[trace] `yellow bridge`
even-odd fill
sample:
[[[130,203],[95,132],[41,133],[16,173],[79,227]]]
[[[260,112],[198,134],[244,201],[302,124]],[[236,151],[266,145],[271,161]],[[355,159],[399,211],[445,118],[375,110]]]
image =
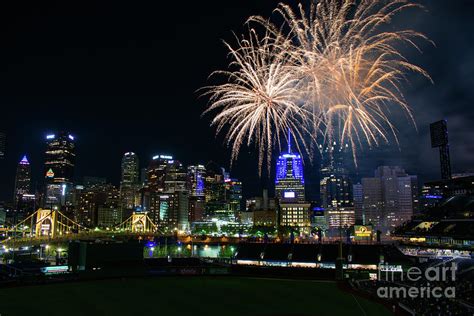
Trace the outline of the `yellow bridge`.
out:
[[[7,228],[2,228],[2,232],[8,240],[12,238],[29,239],[49,239],[71,237],[71,235],[78,235],[82,236],[89,235],[96,235],[98,231],[83,226],[68,217],[58,210],[52,209],[38,209],[38,210],[14,226]],[[160,233],[158,227],[149,217],[146,213],[133,213],[129,218],[112,228],[112,232],[119,233],[146,234],[153,234]]]

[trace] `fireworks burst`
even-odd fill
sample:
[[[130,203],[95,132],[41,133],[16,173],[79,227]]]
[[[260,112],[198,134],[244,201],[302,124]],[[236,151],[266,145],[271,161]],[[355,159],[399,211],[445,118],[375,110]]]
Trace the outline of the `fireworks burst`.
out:
[[[249,23],[256,22],[265,29],[265,37],[261,41],[253,30],[248,40],[241,40],[239,49],[233,49],[227,45],[234,60],[232,64],[238,69],[233,72],[220,72],[227,75],[230,82],[210,89],[212,96],[210,110],[221,109],[214,119],[218,132],[226,125],[230,126],[226,141],[233,144],[232,158],[235,159],[244,140],[250,145],[253,137],[260,150],[260,168],[264,151],[267,151],[267,161],[271,156],[272,144],[279,142],[281,132],[289,127],[300,141],[307,139],[351,144],[353,155],[356,160],[356,148],[365,144],[371,146],[378,145],[381,141],[388,142],[391,134],[398,144],[396,128],[392,122],[392,110],[402,110],[410,122],[415,121],[401,88],[408,72],[414,72],[429,78],[428,74],[421,68],[409,62],[399,49],[403,44],[419,49],[416,42],[428,40],[424,35],[412,30],[388,30],[387,26],[395,15],[407,9],[420,6],[407,0],[321,0],[316,4],[312,3],[307,12],[300,3],[297,11],[284,4],[280,4],[275,11],[284,21],[280,26],[262,17],[250,17]]]
[[[270,171],[272,153],[274,146],[281,148],[281,137],[288,130],[300,140],[296,144],[298,151],[307,150],[304,134],[308,132],[305,128],[307,124],[308,114],[302,105],[297,103],[295,98],[298,80],[288,62],[288,56],[283,49],[278,36],[271,38],[267,35],[260,38],[254,30],[250,28],[248,38],[237,39],[238,46],[234,49],[230,44],[225,43],[230,52],[232,60],[230,67],[234,71],[218,71],[212,74],[217,75],[222,75],[229,79],[227,83],[206,88],[206,94],[211,95],[211,104],[206,112],[217,110],[219,111],[213,119],[211,124],[217,126],[217,133],[221,132],[224,127],[228,127],[226,138],[227,144],[232,147],[232,161],[236,159],[241,147],[245,143],[248,147],[253,141],[259,150],[259,173],[265,160]]]

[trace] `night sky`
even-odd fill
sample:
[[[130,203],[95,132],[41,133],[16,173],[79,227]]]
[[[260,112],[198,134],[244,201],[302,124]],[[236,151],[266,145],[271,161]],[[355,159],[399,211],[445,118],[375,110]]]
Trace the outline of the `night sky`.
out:
[[[0,6],[0,130],[7,132],[7,158],[0,162],[0,200],[12,197],[16,165],[24,153],[29,156],[35,181],[39,188],[43,174],[43,156],[46,134],[58,130],[70,131],[77,139],[77,179],[87,176],[100,176],[119,184],[121,157],[125,151],[135,151],[139,156],[143,168],[155,153],[171,154],[186,164],[215,161],[228,169],[230,155],[221,137],[215,137],[213,128],[209,128],[210,116],[200,116],[208,100],[198,97],[197,89],[209,83],[207,77],[214,70],[226,68],[228,57],[221,39],[232,40],[232,31],[243,32],[243,23],[250,14],[270,15],[278,1],[260,0],[195,1],[113,1],[2,1]],[[400,164],[413,174],[418,174],[424,180],[439,178],[438,152],[430,148],[428,123],[444,118],[448,120],[453,172],[473,171],[474,152],[474,18],[474,0],[452,1],[422,1],[428,11],[410,11],[394,21],[394,25],[408,26],[426,34],[436,43],[436,47],[426,44],[422,45],[423,55],[408,49],[407,54],[413,62],[425,68],[433,77],[434,85],[419,76],[410,76],[411,84],[406,86],[405,94],[416,115],[417,129],[400,117],[396,119],[400,134],[400,148],[393,146],[362,153],[358,171],[360,176],[371,176],[374,168],[382,164]],[[263,183],[272,182],[258,177],[254,148],[243,151],[232,171],[232,176],[243,180],[245,196],[258,194]],[[306,163],[308,185],[317,183],[317,164]]]

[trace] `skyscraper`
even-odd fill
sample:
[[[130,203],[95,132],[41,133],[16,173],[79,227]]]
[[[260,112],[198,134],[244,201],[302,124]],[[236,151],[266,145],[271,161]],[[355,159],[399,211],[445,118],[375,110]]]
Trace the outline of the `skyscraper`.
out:
[[[138,157],[135,153],[131,152],[126,152],[123,157],[121,164],[121,176],[120,191],[121,205],[122,211],[127,214],[132,212],[139,203],[138,199],[139,181],[139,161]]]
[[[67,133],[62,132],[55,134],[51,134],[47,136],[47,145],[45,161],[45,173],[48,183],[72,183],[74,174],[75,158],[76,158],[75,149],[74,137]]]
[[[192,166],[188,166],[188,173],[187,175],[188,179],[189,203],[189,221],[190,223],[198,221],[202,221],[204,217],[205,203],[205,186],[206,170],[205,166],[201,165],[196,165]]]
[[[168,155],[155,155],[147,170],[147,184],[143,191],[143,201],[144,209],[149,212],[150,218],[157,224],[167,231],[185,230],[189,228],[189,216],[188,212],[189,204],[189,196],[187,184],[187,171],[179,161],[173,159],[173,157]]]
[[[288,151],[280,155],[277,162],[276,169],[275,191],[276,197],[280,203],[286,202],[295,203],[293,202],[301,203],[305,202],[305,191],[302,159],[300,155],[292,152],[291,147],[291,136],[289,133],[288,140]]]
[[[206,169],[205,166],[201,165],[190,165],[192,166],[188,166],[188,187],[190,192],[190,196],[195,197],[204,197],[205,194],[204,187],[206,173]]]
[[[205,188],[205,218],[208,220],[216,220],[234,222],[240,205],[241,189],[241,183],[236,179],[231,179],[229,173],[225,171],[225,169],[212,162],[211,162],[206,165]]]
[[[147,170],[147,183],[150,189],[157,192],[163,192],[165,188],[165,181],[166,171],[168,164],[173,162],[173,157],[168,155],[155,155],[152,159]]]
[[[229,209],[234,215],[237,218],[240,211],[241,211],[242,197],[242,182],[237,179],[228,179],[225,181],[226,185],[226,201],[227,199],[229,205]]]
[[[363,189],[363,185],[359,183],[353,185],[353,194],[354,206],[355,218],[356,224],[363,224],[365,219],[364,220],[363,207],[364,200]]]
[[[22,199],[25,194],[30,194],[31,190],[31,168],[29,162],[25,154],[17,166],[15,182],[14,197],[15,206],[17,207],[19,203]]]
[[[152,158],[146,171],[146,185],[141,190],[142,195],[141,202],[144,211],[148,212],[150,217],[154,223],[160,223],[162,219],[160,216],[160,210],[166,203],[162,205],[160,202],[160,194],[163,194],[165,186],[166,169],[169,162],[173,161],[173,157],[168,155],[157,155]]]
[[[86,227],[94,227],[98,226],[105,227],[111,227],[122,222],[123,218],[121,209],[119,203],[119,190],[111,184],[108,184],[104,181],[91,181],[86,185],[76,186],[75,190],[75,206],[74,217],[77,222]],[[88,178],[92,180],[94,178]],[[95,179],[99,180],[100,178]]]
[[[451,179],[451,168],[450,159],[449,146],[447,126],[447,120],[442,120],[430,124],[431,145],[433,149],[434,148],[438,147],[440,156],[441,178],[445,180]]]
[[[340,145],[336,142],[332,142],[324,147],[320,145],[321,157],[320,182],[320,204],[324,211],[327,224],[332,233],[340,233],[339,230],[344,227],[349,227],[355,224],[355,213],[353,197],[353,189],[352,180],[349,176],[349,166],[348,162],[352,162],[352,157],[349,156],[350,152],[348,145]]]
[[[334,142],[323,149],[320,145],[321,153],[321,169],[320,194],[321,206],[324,208],[333,207],[353,207],[353,192],[352,181],[349,176],[349,172],[347,167],[346,161],[353,161],[349,156],[348,158],[349,149],[348,145],[340,146],[335,142]]]
[[[278,222],[277,226],[298,227],[304,230],[309,230],[311,224],[310,219],[310,204],[305,202],[305,192],[302,157],[298,154],[292,153],[291,146],[291,135],[289,132],[288,139],[288,151],[280,155],[276,167],[275,191],[278,202]]]
[[[398,226],[411,219],[416,202],[417,190],[417,177],[408,175],[403,168],[396,166],[382,166],[377,168],[374,178],[362,178],[362,188],[364,197],[363,206],[363,217],[366,224],[372,223],[376,228],[386,232]]]
[[[170,230],[187,230],[189,227],[189,217],[188,213],[189,203],[189,193],[187,189],[187,171],[179,161],[173,160],[175,161],[169,161],[166,171],[165,180],[165,192],[172,200],[170,206],[162,219],[164,226]]]
[[[45,154],[45,182],[46,186],[45,191],[45,198],[44,203],[46,206],[55,205],[65,206],[73,183],[74,170],[76,154],[75,153],[75,147],[74,136],[68,133],[62,132],[58,132],[60,133],[47,135],[47,146]]]
[[[5,158],[6,154],[6,134],[2,132],[0,132],[0,160]]]

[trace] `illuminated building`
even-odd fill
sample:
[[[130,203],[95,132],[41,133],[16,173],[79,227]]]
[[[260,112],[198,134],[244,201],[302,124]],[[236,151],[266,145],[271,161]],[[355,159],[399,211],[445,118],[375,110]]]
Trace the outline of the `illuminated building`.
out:
[[[147,211],[149,216],[154,223],[160,223],[163,217],[160,217],[160,208],[164,208],[168,209],[168,206],[164,206],[160,204],[160,194],[164,194],[165,186],[165,179],[168,163],[173,162],[173,157],[168,155],[154,155],[146,171],[146,185],[142,191],[142,205],[144,210]]]
[[[21,201],[24,195],[30,194],[31,190],[31,166],[25,154],[17,166],[15,182],[14,197],[15,207],[18,208]]]
[[[205,202],[205,186],[206,170],[205,166],[201,165],[195,165],[193,166],[188,166],[187,172],[188,182],[188,190],[190,194],[189,199],[189,215],[188,213],[189,222],[195,222],[204,220]]]
[[[285,204],[281,204],[279,209],[280,213],[280,226],[305,228],[309,229],[311,225],[310,214],[310,203],[286,203]]]
[[[188,216],[189,220],[190,223],[203,221],[204,217],[205,207],[205,201],[203,198],[191,196],[189,198],[189,212]]]
[[[225,181],[226,189],[226,200],[228,201],[229,207],[229,211],[233,213],[236,218],[238,214],[241,210],[242,198],[242,182],[241,182],[237,179],[228,179]]]
[[[224,176],[225,171],[214,163],[212,161],[206,165],[206,169],[205,184],[204,183],[205,191],[205,199],[206,203],[213,201],[221,201],[225,199],[225,186],[224,188],[225,174]]]
[[[157,224],[163,229],[168,231],[185,230],[189,229],[189,194],[187,186],[187,171],[179,161],[174,160],[172,156],[166,155],[155,155],[147,171],[148,175],[147,184],[143,191],[144,193],[144,208],[153,222]]]
[[[345,162],[353,160],[348,156],[349,152],[349,148],[347,144],[344,146],[339,146],[335,141],[333,144],[326,146],[324,149],[320,146],[322,158],[321,168],[320,193],[321,206],[324,208],[333,207],[353,207],[353,199],[352,182],[348,174],[348,169]]]
[[[60,132],[62,133],[48,135],[46,138],[47,140],[47,145],[45,161],[45,176],[49,173],[53,177],[47,177],[49,183],[72,183],[73,181],[75,158],[75,148],[74,137],[68,133]]]
[[[70,134],[61,132],[56,134],[51,134],[46,136],[47,144],[45,155],[45,173],[46,192],[45,205],[58,205],[65,206],[68,194],[72,186],[74,173],[75,157],[76,159],[74,137]]]
[[[224,168],[219,167],[215,163],[211,162],[206,166],[205,189],[205,218],[208,220],[218,220],[230,222],[235,222],[236,220],[237,213],[236,209],[240,209],[241,189],[241,183],[237,180],[232,180]]]
[[[364,199],[363,204],[363,217],[365,220],[364,225],[373,224],[376,229],[387,232],[411,219],[418,203],[417,196],[418,194],[417,177],[406,174],[405,170],[397,166],[380,166],[375,172],[375,178],[362,178],[362,187]]]
[[[309,228],[311,224],[310,219],[310,204],[305,203],[305,191],[303,169],[303,162],[301,156],[292,152],[291,147],[291,135],[289,132],[288,139],[288,151],[279,156],[276,167],[275,193],[278,204],[278,216],[279,226],[287,226],[305,228]]]
[[[86,227],[94,227],[98,226],[105,227],[111,227],[115,224],[121,223],[123,219],[119,201],[120,193],[118,189],[111,184],[101,183],[90,184],[86,185],[77,185],[74,190],[75,209],[74,214],[75,220],[80,224]]]
[[[126,152],[123,157],[121,164],[121,177],[120,188],[121,208],[124,213],[131,215],[137,206],[140,204],[138,191],[139,189],[139,161],[138,157],[135,153],[131,152]]]
[[[188,185],[190,193],[190,196],[195,197],[205,197],[204,183],[205,185],[206,170],[205,166],[201,165],[196,165],[194,166],[188,166]]]
[[[147,184],[150,189],[156,192],[163,192],[165,188],[165,180],[166,172],[168,164],[173,162],[173,157],[168,155],[157,155],[153,157],[147,170]]]
[[[451,169],[449,147],[447,124],[447,120],[442,120],[430,124],[431,144],[432,148],[439,148],[440,159],[441,175],[441,179],[446,180],[451,179]]]
[[[169,229],[185,230],[189,229],[188,209],[189,207],[189,193],[187,189],[187,171],[179,161],[171,161],[167,166],[165,180],[165,193],[171,196],[171,203],[167,213],[163,218],[164,225]]]
[[[333,174],[328,177],[323,178],[320,182],[321,201],[321,205],[325,208],[332,207],[349,207],[353,206],[353,189],[351,180],[346,176],[341,176]]]
[[[334,229],[347,228],[353,226],[355,223],[355,212],[353,207],[338,207],[332,208],[330,207],[325,210],[326,221],[329,229]]]
[[[323,208],[316,206],[312,206],[311,209],[311,224],[312,228],[316,228],[315,229],[324,231],[328,229],[327,221],[325,215],[325,211]]]
[[[6,134],[2,132],[0,132],[0,160],[5,158],[6,154]]]
[[[123,214],[122,210],[120,206],[120,191],[116,188],[110,185],[105,189],[105,199],[104,203],[98,206],[97,211],[97,226],[104,228],[113,228],[119,224],[123,221]]]
[[[363,185],[359,183],[353,185],[353,195],[354,203],[355,217],[356,223],[358,223],[363,224],[365,221],[365,217],[363,211],[364,198],[363,191]]]
[[[291,135],[289,135],[288,146],[288,152],[281,154],[278,159],[276,167],[276,172],[275,189],[276,197],[279,201],[279,203],[305,203],[305,191],[302,159],[300,155],[292,153],[291,148]]]

